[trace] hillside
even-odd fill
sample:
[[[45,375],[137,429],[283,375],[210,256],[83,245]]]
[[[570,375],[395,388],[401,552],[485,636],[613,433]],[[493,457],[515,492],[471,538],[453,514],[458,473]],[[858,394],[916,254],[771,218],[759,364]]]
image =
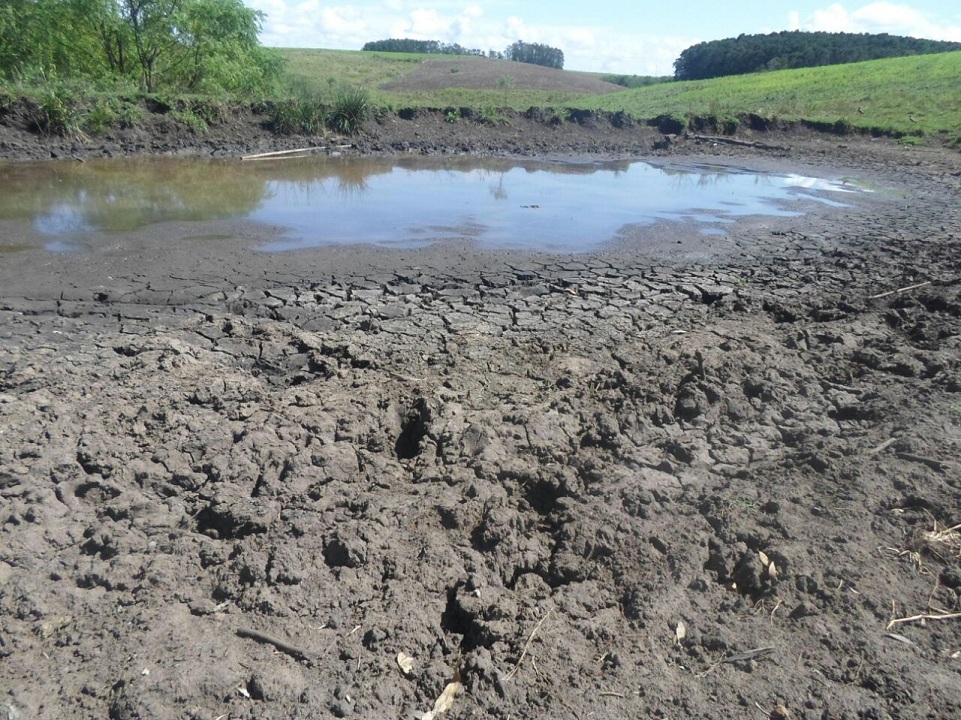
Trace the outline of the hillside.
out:
[[[675,78],[679,80],[694,80],[783,69],[808,68],[880,59],[957,51],[961,49],[961,43],[930,40],[886,34],[782,31],[765,34],[741,35],[737,37],[698,43],[684,50],[675,63]]]
[[[961,75],[961,52],[898,58],[835,66],[773,72],[708,80],[667,83],[584,100],[586,108],[626,112],[637,118],[650,118],[663,114],[729,117],[752,114],[767,120],[803,120],[834,126],[839,130],[858,129],[887,134],[901,134],[955,139],[961,136],[961,96],[958,92],[958,79]]]
[[[506,60],[498,60],[467,57],[424,60],[415,70],[381,86],[382,91],[427,92],[451,88],[480,89],[556,90],[573,93],[600,94],[623,91],[622,87],[588,75]]]

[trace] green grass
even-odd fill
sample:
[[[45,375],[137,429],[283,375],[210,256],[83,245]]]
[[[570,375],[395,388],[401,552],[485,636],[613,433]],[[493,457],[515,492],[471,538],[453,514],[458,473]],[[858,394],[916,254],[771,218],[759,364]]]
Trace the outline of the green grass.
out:
[[[517,89],[507,82],[488,90],[448,89],[431,92],[387,92],[378,87],[415,70],[430,55],[330,50],[281,49],[287,61],[286,92],[273,100],[275,131],[320,132],[339,104],[342,130],[354,130],[368,112],[415,107],[471,109],[486,122],[502,123],[501,110],[553,109],[562,123],[569,108],[623,112],[640,121],[671,115],[685,123],[691,118],[713,116],[731,132],[738,117],[753,114],[768,120],[805,121],[841,130],[855,130],[894,135],[911,144],[937,141],[961,144],[961,52],[907,57],[836,66],[765,73],[682,83],[669,82],[603,95]],[[29,89],[10,83],[0,86],[0,104],[9,104],[22,95],[34,98],[35,125],[44,133],[76,137],[114,127],[128,127],[138,121],[138,95],[118,86],[111,91],[93,86],[42,83]],[[168,109],[181,111],[180,119],[200,131],[218,123],[230,102],[225,98],[168,98]],[[155,106],[162,96],[150,96]],[[351,98],[345,88],[357,92]]]
[[[306,92],[332,99],[336,88],[344,83],[367,89],[373,108],[429,107],[433,108],[468,107],[478,110],[486,107],[509,108],[522,111],[534,106],[570,105],[583,108],[585,95],[572,92],[523,90],[507,87],[488,90],[474,90],[455,88],[429,92],[391,92],[380,90],[380,86],[416,70],[419,64],[428,59],[451,59],[447,56],[409,53],[367,52],[343,50],[277,48],[287,62],[288,84],[300,93]],[[597,78],[598,73],[571,73]]]
[[[288,76],[295,81],[302,83],[315,92],[332,91],[334,86],[345,83],[374,90],[378,86],[415,70],[419,63],[431,56],[421,54],[368,52],[341,50],[324,50],[277,48],[278,52],[286,59]]]
[[[435,55],[324,50],[284,49],[291,79],[326,96],[342,81],[369,89],[371,104],[377,108],[428,107],[510,108],[523,111],[531,107],[566,107],[624,112],[642,120],[670,114],[681,118],[714,116],[724,121],[752,113],[770,120],[803,121],[899,136],[936,138],[956,142],[961,138],[961,52],[899,58],[817,68],[782,71],[689,82],[667,82],[606,95],[588,95],[558,91],[533,91],[505,87],[491,90],[448,89],[434,92],[408,93],[379,91],[379,86],[416,69],[419,63]]]
[[[649,118],[663,114],[732,116],[753,113],[768,119],[803,120],[821,123],[846,123],[851,127],[901,135],[943,136],[956,141],[961,133],[961,52],[862,62],[853,64],[755,74],[700,81],[669,83],[631,90],[611,95],[585,98],[586,109],[623,110],[637,118]]]

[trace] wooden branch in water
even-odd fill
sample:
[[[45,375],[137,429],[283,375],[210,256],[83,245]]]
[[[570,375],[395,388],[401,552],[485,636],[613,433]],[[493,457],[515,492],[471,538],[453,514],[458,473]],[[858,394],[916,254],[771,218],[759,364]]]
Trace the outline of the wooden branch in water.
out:
[[[326,146],[322,146],[318,147],[309,147],[286,150],[267,152],[242,156],[240,160],[248,160],[272,157],[281,157],[281,156],[326,149]]]

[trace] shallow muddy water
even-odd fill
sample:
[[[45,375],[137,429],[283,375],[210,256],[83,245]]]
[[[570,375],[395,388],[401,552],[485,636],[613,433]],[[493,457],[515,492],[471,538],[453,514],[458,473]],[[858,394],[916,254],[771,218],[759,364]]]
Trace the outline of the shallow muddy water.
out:
[[[0,165],[0,220],[28,223],[33,234],[52,252],[82,250],[93,235],[120,233],[167,221],[197,222],[196,237],[204,237],[204,221],[241,220],[270,226],[272,240],[261,245],[263,250],[279,251],[337,244],[366,244],[407,249],[450,240],[469,241],[484,249],[523,249],[571,252],[595,250],[643,226],[662,221],[694,223],[705,236],[723,236],[727,225],[746,215],[791,216],[802,214],[807,202],[848,205],[863,188],[847,180],[755,172],[726,166],[615,161],[590,163],[532,162],[480,158],[406,159],[316,157],[253,162],[158,159]],[[0,247],[17,248],[24,240],[0,229]]]

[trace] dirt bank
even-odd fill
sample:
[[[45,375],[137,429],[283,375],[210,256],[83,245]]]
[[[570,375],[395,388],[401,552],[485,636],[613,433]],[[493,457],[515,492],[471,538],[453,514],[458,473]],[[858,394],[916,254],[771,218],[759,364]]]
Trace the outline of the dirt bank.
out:
[[[420,718],[454,679],[462,684],[446,717],[948,718],[961,712],[961,534],[961,414],[961,220],[958,154],[794,136],[779,153],[688,142],[683,151],[755,167],[830,168],[870,180],[883,190],[861,206],[732,227],[723,257],[679,252],[640,239],[607,253],[557,257],[436,247],[414,251],[319,250],[278,256],[256,252],[261,229],[232,225],[198,245],[188,227],[170,225],[103,241],[77,256],[22,249],[0,258],[0,718]],[[366,149],[482,147],[485,139],[399,119],[368,130]],[[586,127],[576,139],[550,142],[556,153],[599,148],[601,141]],[[659,234],[692,248],[697,230],[675,225]],[[604,153],[635,153],[632,140],[603,148]],[[413,659],[408,672],[398,666],[399,652]]]
[[[352,145],[351,153],[376,154],[416,153],[429,155],[466,153],[492,155],[537,156],[569,154],[582,155],[660,155],[689,152],[691,146],[713,145],[675,134],[682,131],[678,123],[668,118],[647,122],[638,121],[625,114],[551,108],[532,108],[525,112],[503,109],[485,113],[467,108],[402,109],[370,118],[358,134],[350,137],[278,135],[270,130],[271,116],[264,107],[233,107],[229,113],[224,109],[203,133],[177,115],[191,109],[182,103],[176,107],[141,106],[142,114],[135,126],[66,138],[36,132],[37,108],[27,100],[8,105],[0,105],[0,160],[34,160],[161,155],[228,157],[295,148]],[[770,145],[767,155],[807,157],[811,147],[826,147],[832,160],[837,156],[837,146],[874,146],[869,155],[881,151],[881,145],[911,152],[912,148],[900,148],[887,140],[872,142],[870,137],[855,134],[842,136],[814,132],[804,123],[773,122],[745,115],[733,140]],[[689,129],[699,135],[720,134],[725,128],[715,127],[715,118],[694,118]],[[723,143],[709,151],[739,155],[737,147]],[[925,156],[926,148],[919,148],[910,157]],[[218,115],[208,107],[204,115]],[[958,151],[944,150],[948,157]]]

